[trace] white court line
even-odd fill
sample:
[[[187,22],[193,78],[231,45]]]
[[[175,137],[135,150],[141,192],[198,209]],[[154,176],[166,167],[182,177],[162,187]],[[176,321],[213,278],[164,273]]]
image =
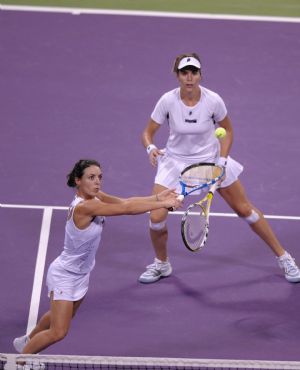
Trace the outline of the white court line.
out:
[[[81,8],[57,7],[25,6],[0,4],[0,10],[21,11],[44,12],[69,13],[74,15],[87,14],[116,15],[129,16],[146,16],[157,17],[180,18],[200,19],[223,20],[253,21],[274,22],[281,22],[300,23],[300,17],[261,16],[251,16],[241,15],[223,14],[201,13],[170,12],[152,11],[126,10]]]
[[[50,231],[51,221],[53,209],[52,207],[44,207],[42,223],[39,243],[35,269],[31,300],[30,305],[29,314],[26,333],[29,334],[36,325],[38,317],[42,285],[44,273],[46,257],[47,250]]]
[[[59,206],[54,206],[32,205],[28,205],[8,204],[0,204],[0,208],[5,208],[36,209],[41,209],[50,208],[53,210],[67,210],[68,208],[69,207]],[[268,219],[289,220],[293,220],[300,221],[300,216],[278,215],[264,215],[264,217]],[[239,217],[234,213],[220,213],[212,212],[211,211],[210,216],[221,217]],[[175,211],[170,213],[170,215],[182,215],[186,212],[182,211]],[[197,213],[190,213],[193,214],[197,215]]]
[[[29,209],[41,209],[50,208],[53,210],[68,210],[68,207],[62,206],[54,206],[36,205],[28,205],[10,204],[0,204],[0,208],[12,208]]]
[[[300,216],[293,216],[275,215],[265,215],[264,213],[264,217],[267,219],[289,220],[293,220],[300,221]],[[221,217],[234,217],[238,218],[237,214],[233,213],[218,213],[210,212],[210,216]],[[184,215],[184,211],[176,211],[171,213],[172,214]],[[190,212],[191,215],[197,215],[200,213],[194,212]]]

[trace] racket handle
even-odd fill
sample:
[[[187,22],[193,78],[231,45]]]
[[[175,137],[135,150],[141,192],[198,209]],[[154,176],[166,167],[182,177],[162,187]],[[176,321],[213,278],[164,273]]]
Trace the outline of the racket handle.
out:
[[[218,188],[219,184],[217,182],[215,183],[210,187],[209,192],[209,193],[214,194],[215,190]]]
[[[177,198],[177,200],[182,201],[183,201],[184,197],[184,195],[180,194]],[[169,211],[173,211],[176,209],[173,207],[169,207],[168,209]]]

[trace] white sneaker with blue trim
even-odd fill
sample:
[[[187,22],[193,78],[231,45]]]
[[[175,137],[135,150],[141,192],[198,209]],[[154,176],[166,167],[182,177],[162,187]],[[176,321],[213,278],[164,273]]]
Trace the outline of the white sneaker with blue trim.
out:
[[[280,268],[284,270],[285,276],[286,279],[290,282],[295,283],[300,282],[300,272],[299,268],[295,262],[295,259],[287,252],[285,252],[282,256],[278,257],[278,263]]]
[[[146,271],[138,278],[139,282],[144,283],[152,283],[158,281],[160,278],[169,276],[172,272],[172,267],[169,261],[165,261],[165,262],[159,260],[159,259],[155,258],[154,263],[151,264],[146,267]]]

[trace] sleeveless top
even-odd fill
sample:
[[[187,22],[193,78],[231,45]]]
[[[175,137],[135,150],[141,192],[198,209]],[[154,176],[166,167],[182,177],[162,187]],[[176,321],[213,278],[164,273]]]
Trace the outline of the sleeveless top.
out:
[[[64,248],[58,259],[63,268],[74,273],[83,274],[89,273],[93,268],[95,264],[95,255],[99,245],[104,224],[105,218],[100,216],[95,217],[87,228],[83,229],[77,228],[74,222],[73,217],[74,210],[77,205],[85,199],[77,196],[76,195],[69,208],[68,219],[66,223],[65,230]]]

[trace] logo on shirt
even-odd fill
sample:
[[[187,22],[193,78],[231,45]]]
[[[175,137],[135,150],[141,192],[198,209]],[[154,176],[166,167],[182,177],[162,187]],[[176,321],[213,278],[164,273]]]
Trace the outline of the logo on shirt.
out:
[[[197,123],[197,119],[185,119],[185,122],[188,123]]]

